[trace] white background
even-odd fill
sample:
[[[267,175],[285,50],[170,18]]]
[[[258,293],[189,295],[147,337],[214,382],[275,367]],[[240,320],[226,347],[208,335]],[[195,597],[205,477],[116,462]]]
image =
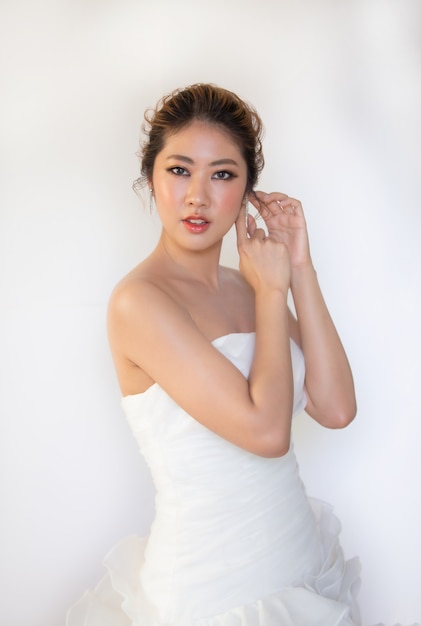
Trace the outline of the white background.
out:
[[[153,513],[153,491],[148,473],[123,416],[105,333],[106,302],[114,283],[154,247],[160,227],[130,189],[138,173],[136,153],[143,112],[165,92],[197,81],[211,81],[235,91],[256,106],[266,125],[265,150],[267,165],[259,188],[283,191],[301,199],[306,211],[314,261],[327,300],[353,365],[359,404],[358,418],[344,431],[326,431],[303,416],[296,423],[296,449],[308,493],[333,503],[343,525],[342,542],[347,556],[360,555],[363,566],[360,600],[364,624],[421,621],[420,370],[419,290],[421,283],[420,223],[421,7],[419,1],[165,0],[2,0],[0,6],[1,92],[0,368],[1,458],[1,626],[56,626],[63,624],[66,608],[102,576],[101,559],[111,546],[126,534],[147,532]],[[223,262],[236,266],[235,240],[229,235]]]

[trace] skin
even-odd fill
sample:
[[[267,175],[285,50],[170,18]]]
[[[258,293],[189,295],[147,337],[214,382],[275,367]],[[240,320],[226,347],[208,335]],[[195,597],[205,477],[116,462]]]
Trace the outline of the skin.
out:
[[[245,204],[247,167],[239,149],[228,133],[217,127],[196,121],[167,139],[163,149],[156,157],[151,184],[162,225],[162,233],[155,250],[117,285],[110,299],[108,317],[109,340],[122,395],[139,394],[156,382],[186,411],[209,429],[246,450],[265,457],[281,456],[289,450],[293,395],[290,336],[302,347],[306,363],[307,413],[320,423],[331,428],[344,427],[355,417],[356,407],[352,376],[346,356],[322,296],[310,255],[307,231],[301,203],[279,192],[248,194],[251,202],[261,213],[268,230],[268,236],[249,215],[246,227]],[[248,380],[211,343],[212,339],[231,333],[256,331],[256,348]],[[223,236],[235,222],[241,271],[220,266],[219,261]],[[206,228],[195,233],[184,220],[189,218],[207,221]],[[289,288],[293,296],[298,319],[288,310],[287,299]]]

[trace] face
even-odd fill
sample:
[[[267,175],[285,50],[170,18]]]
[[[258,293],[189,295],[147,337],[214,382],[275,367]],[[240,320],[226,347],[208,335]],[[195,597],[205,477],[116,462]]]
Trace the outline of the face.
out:
[[[244,199],[247,180],[247,165],[239,149],[227,133],[215,126],[199,122],[194,122],[187,127],[168,137],[163,149],[156,157],[151,184],[158,212],[162,222],[164,237],[181,246],[197,250],[221,243],[223,237],[235,222]]]

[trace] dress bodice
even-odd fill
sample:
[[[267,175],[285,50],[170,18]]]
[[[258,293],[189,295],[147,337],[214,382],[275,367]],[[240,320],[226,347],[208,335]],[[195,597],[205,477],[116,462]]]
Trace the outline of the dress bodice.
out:
[[[108,554],[104,562],[108,572],[93,591],[87,591],[68,613],[66,626],[201,626],[316,626],[356,626],[360,625],[355,597],[359,582],[359,563],[356,559],[345,561],[338,539],[340,524],[328,504],[307,498],[299,473],[292,446],[285,456],[277,458],[259,457],[225,440],[196,421],[172,400],[161,387],[155,384],[144,393],[124,397],[122,402],[128,421],[151,472],[156,488],[156,514],[149,537],[131,536],[121,540]],[[247,377],[249,373],[254,353],[255,337],[253,333],[233,333],[214,340],[213,345]],[[300,348],[291,341],[291,349],[294,383],[294,415],[302,410],[306,402],[304,390],[304,360]]]
[[[211,600],[212,611],[225,609],[233,603],[233,596],[239,595],[237,604],[243,600],[239,579],[249,580],[254,575],[256,598],[263,592],[273,591],[286,584],[301,582],[297,579],[319,565],[316,532],[311,510],[299,477],[293,451],[280,458],[263,458],[244,450],[220,437],[195,420],[173,401],[162,388],[155,384],[145,392],[123,398],[123,406],[142,453],[150,468],[156,488],[156,516],[149,541],[146,562],[142,575],[144,587],[153,598],[160,598],[163,619],[182,618],[177,612],[187,605],[194,616],[194,603],[203,614],[204,596]],[[253,357],[255,333],[235,333],[218,338],[213,343],[247,378]],[[304,383],[304,361],[300,348],[291,340],[291,350],[294,379],[294,414],[300,412],[305,406]],[[227,593],[227,579],[232,579],[234,569],[238,588]],[[285,568],[275,568],[282,551]],[[310,543],[316,552],[311,562],[308,557]],[[290,524],[291,515],[300,520],[299,524]],[[163,597],[168,601],[164,610]],[[162,576],[163,570],[169,574]]]
[[[189,447],[189,440],[195,441],[205,439],[210,446],[215,445],[219,448],[222,439],[195,420],[176,404],[160,386],[155,383],[144,392],[138,394],[126,396],[122,399],[122,405],[132,430],[141,450],[152,465],[156,462],[155,454],[157,446],[161,451],[161,455],[175,450],[177,441],[181,436],[190,454],[194,453],[194,447]],[[248,377],[254,353],[255,333],[233,333],[222,336],[214,340],[212,344],[241,371],[244,376]],[[290,340],[294,386],[293,414],[295,415],[304,409],[306,401],[304,390],[304,378],[305,374],[304,359],[300,348]],[[154,448],[153,455],[147,454],[150,446]],[[232,444],[228,444],[226,450],[232,448]]]

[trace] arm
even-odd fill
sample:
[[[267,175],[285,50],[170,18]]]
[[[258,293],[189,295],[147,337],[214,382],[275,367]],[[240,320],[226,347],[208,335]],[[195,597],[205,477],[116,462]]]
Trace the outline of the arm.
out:
[[[259,194],[258,198],[264,203],[263,216],[272,236],[285,243],[288,247],[291,265],[291,290],[297,315],[297,320],[290,315],[291,332],[302,348],[306,364],[306,377],[305,382],[308,401],[306,410],[310,416],[323,425],[332,428],[339,428],[348,425],[356,414],[356,402],[352,375],[346,355],[322,295],[310,255],[305,220],[300,202],[282,194]]]
[[[215,349],[196,327],[187,312],[158,286],[140,278],[124,282],[114,292],[110,301],[108,319],[110,345],[115,358],[124,358],[145,372],[156,382],[186,411],[205,426],[236,445],[262,456],[280,456],[289,449],[293,393],[289,340],[287,297],[290,279],[288,252],[284,245],[263,237],[263,233],[251,225],[248,238],[242,213],[237,224],[239,247],[242,270],[256,293],[256,348],[249,379],[245,378],[233,364]]]
[[[295,271],[290,284],[298,319],[298,330],[306,364],[306,375],[305,382],[308,401],[306,408],[307,413],[321,424],[331,428],[339,428],[347,426],[353,419],[356,413],[356,401],[352,373],[343,347],[322,295],[314,268],[310,265],[308,268]]]

